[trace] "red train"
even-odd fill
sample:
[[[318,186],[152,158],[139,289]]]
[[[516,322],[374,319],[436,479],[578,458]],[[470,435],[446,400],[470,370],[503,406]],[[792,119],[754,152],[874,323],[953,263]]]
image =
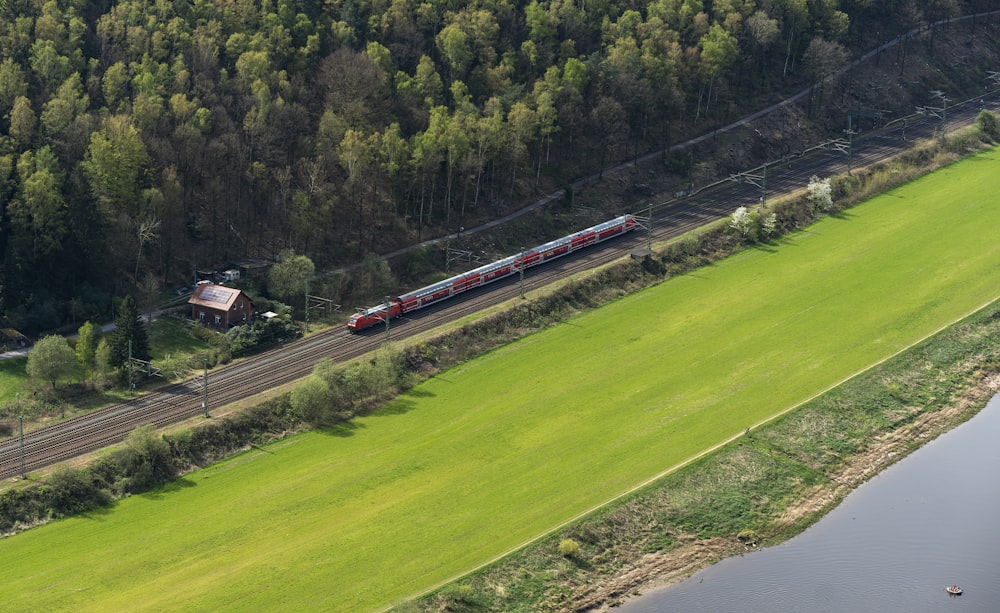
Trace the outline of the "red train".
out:
[[[634,215],[625,215],[614,219],[475,269],[400,296],[380,305],[361,310],[349,318],[347,326],[350,331],[356,332],[372,326],[385,323],[386,317],[395,318],[460,293],[517,273],[523,268],[528,268],[635,229],[638,224]]]

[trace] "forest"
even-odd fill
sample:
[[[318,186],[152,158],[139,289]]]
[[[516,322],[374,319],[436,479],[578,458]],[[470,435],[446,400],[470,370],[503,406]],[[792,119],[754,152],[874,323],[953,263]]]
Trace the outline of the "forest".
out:
[[[989,9],[993,0],[156,0],[0,0],[0,312],[6,324],[32,334],[93,318],[110,318],[119,300],[190,284],[195,271],[247,257],[273,261],[283,252],[306,255],[321,270],[349,264],[516,209],[533,195],[709,129],[838,70],[877,42],[949,17]]]

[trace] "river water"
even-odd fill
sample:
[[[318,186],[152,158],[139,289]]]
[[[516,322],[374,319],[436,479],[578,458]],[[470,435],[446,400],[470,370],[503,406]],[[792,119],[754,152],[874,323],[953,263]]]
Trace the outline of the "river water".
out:
[[[973,419],[934,440],[852,492],[838,507],[803,533],[778,546],[721,561],[678,584],[645,595],[614,610],[618,613],[705,612],[819,612],[844,613],[1000,612],[1000,444],[1000,394]],[[950,596],[944,589],[955,583],[965,591],[961,596]]]

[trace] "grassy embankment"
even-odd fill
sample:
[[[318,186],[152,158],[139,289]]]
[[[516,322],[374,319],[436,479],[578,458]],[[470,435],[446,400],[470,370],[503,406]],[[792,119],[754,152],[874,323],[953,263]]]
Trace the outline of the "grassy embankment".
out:
[[[21,383],[26,377],[25,369],[26,367],[26,358],[16,358],[18,359],[0,360],[0,404],[7,404],[15,400],[16,394],[20,387]]]
[[[1000,285],[1000,248],[992,231],[1000,221],[1000,210],[981,195],[1000,193],[1000,154],[994,149],[789,237],[776,247],[748,251],[528,338],[433,379],[379,413],[341,429],[301,436],[191,475],[163,491],[122,501],[111,511],[59,522],[0,541],[0,582],[9,610],[106,610],[110,609],[209,610],[240,608],[338,610],[372,610],[464,572],[536,536],[798,404],[997,298]]]

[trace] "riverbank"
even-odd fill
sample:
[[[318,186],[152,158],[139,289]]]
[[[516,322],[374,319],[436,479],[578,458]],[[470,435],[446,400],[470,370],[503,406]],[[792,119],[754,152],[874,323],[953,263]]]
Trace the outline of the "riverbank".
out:
[[[813,487],[804,497],[789,506],[782,515],[774,520],[775,533],[782,536],[765,544],[774,545],[793,537],[834,508],[856,488],[926,443],[963,423],[979,412],[1000,389],[1000,373],[995,372],[974,374],[971,380],[973,386],[955,398],[952,402],[933,412],[922,414],[912,422],[878,436],[864,451],[847,459],[843,466],[830,472],[830,484]],[[684,580],[700,570],[726,557],[742,553],[751,548],[743,543],[733,543],[731,539],[714,539],[710,542],[696,541],[666,556],[651,556],[620,577],[614,577],[608,590],[600,590],[587,599],[592,605],[584,603],[584,610],[604,611],[634,596],[670,586]],[[794,530],[786,534],[785,526]]]

